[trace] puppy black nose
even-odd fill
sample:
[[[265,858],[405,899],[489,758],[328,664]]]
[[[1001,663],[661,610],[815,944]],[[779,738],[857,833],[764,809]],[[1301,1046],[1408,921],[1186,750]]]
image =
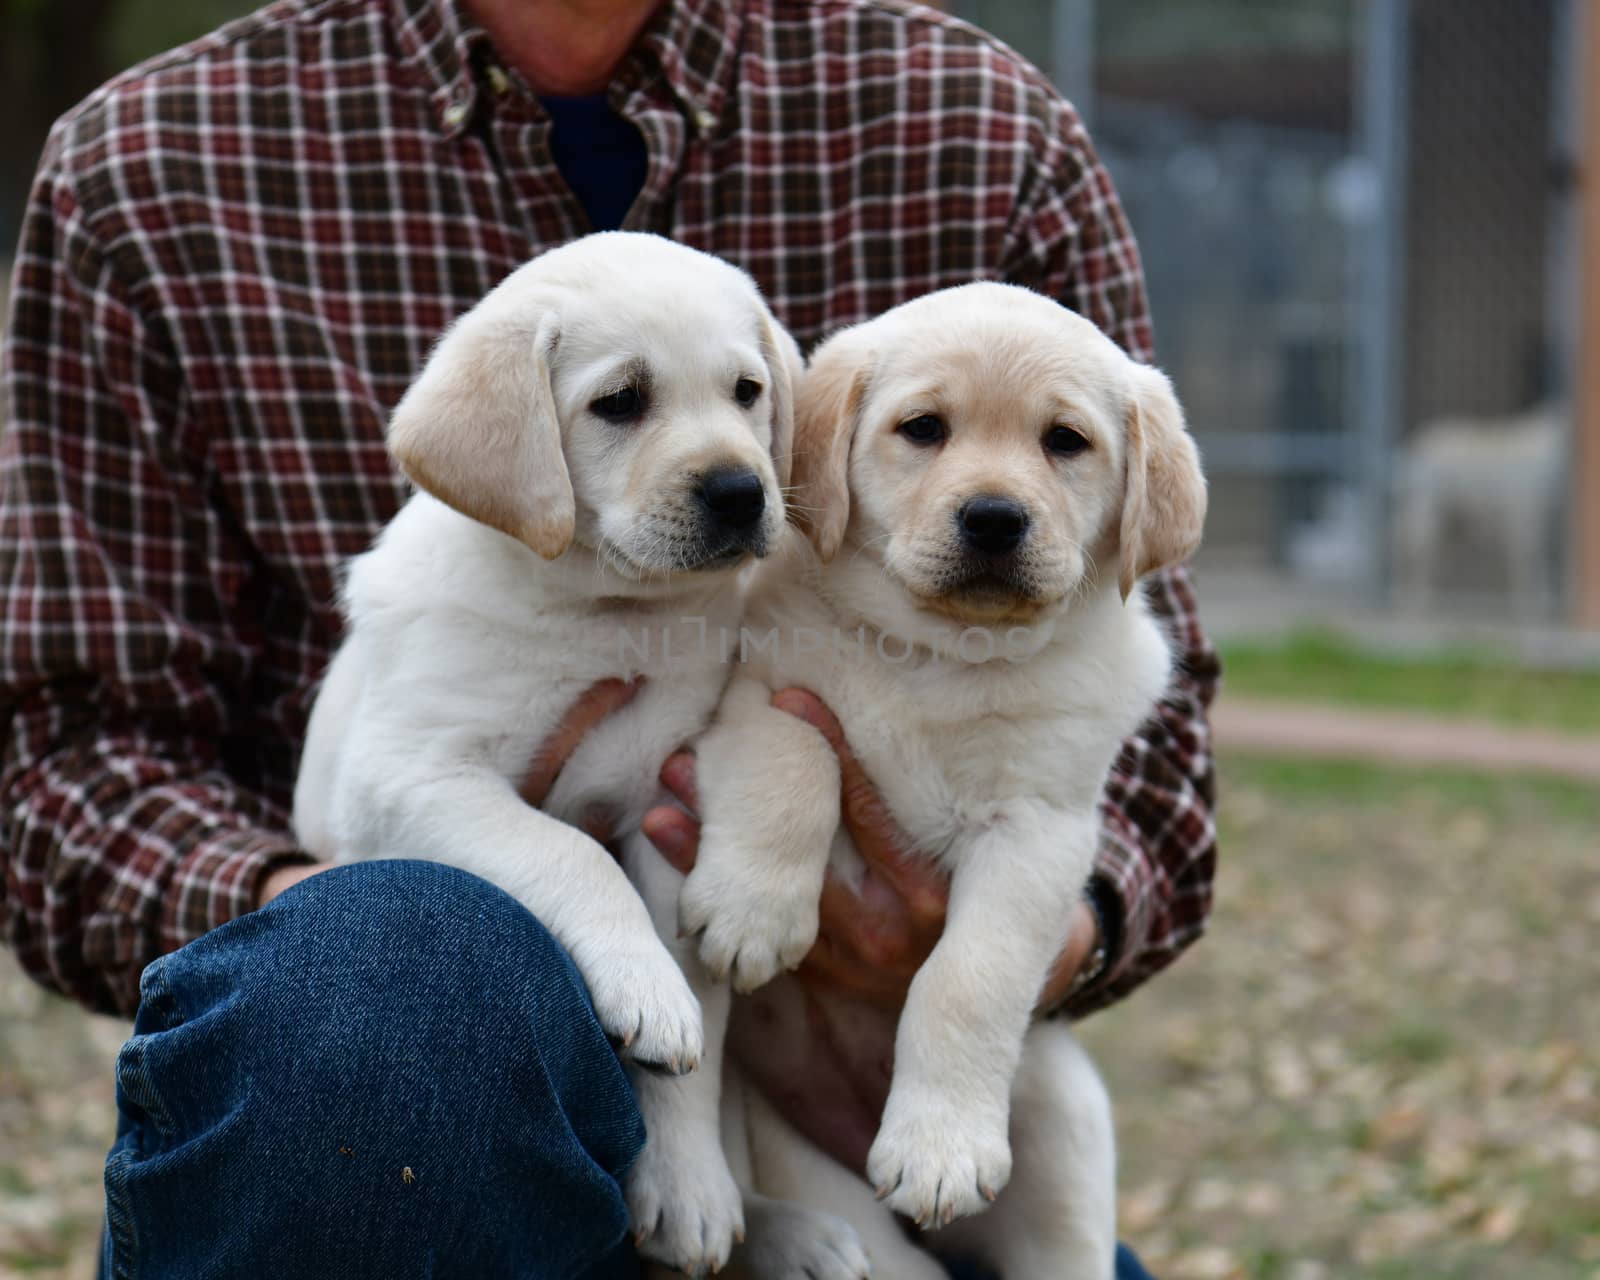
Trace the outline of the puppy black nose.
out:
[[[750,470],[727,469],[710,472],[702,478],[697,492],[701,502],[716,521],[727,528],[741,531],[750,529],[761,519],[765,506],[765,491],[760,477]]]
[[[1030,522],[1026,509],[1012,499],[990,496],[980,496],[971,499],[961,507],[958,516],[965,540],[971,548],[987,554],[1001,554],[1014,550],[1023,540]]]

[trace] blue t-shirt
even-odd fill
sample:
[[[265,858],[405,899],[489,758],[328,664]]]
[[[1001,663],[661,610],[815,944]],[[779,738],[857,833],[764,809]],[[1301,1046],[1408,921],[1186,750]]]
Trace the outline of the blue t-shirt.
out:
[[[618,229],[644,184],[647,170],[647,147],[638,129],[611,108],[606,93],[576,97],[540,97],[553,123],[550,142],[554,163],[587,212],[594,231]]]

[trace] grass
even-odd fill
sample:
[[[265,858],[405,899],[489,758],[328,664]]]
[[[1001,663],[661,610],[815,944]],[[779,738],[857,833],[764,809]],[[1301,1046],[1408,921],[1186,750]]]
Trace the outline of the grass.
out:
[[[1163,1280],[1600,1280],[1600,964],[1600,796],[1538,779],[1225,757],[1217,907],[1207,938],[1133,998],[1082,1025],[1118,1104],[1122,1232]],[[25,983],[0,951],[0,1274],[90,1280],[98,1232],[100,1167],[112,1134],[110,1068],[125,1025],[87,1018]]]
[[[1222,646],[1229,695],[1259,699],[1333,703],[1414,711],[1463,719],[1482,719],[1517,725],[1540,726],[1576,733],[1600,733],[1600,670],[1531,670],[1508,664],[1502,657],[1465,651],[1414,657],[1375,653],[1328,632],[1301,631],[1277,640],[1236,640]]]
[[[1423,767],[1400,769],[1361,762],[1284,756],[1225,761],[1220,782],[1225,792],[1241,784],[1245,806],[1254,802],[1254,797],[1270,794],[1277,802],[1323,807],[1348,804],[1368,808],[1404,805],[1422,800],[1456,806],[1466,811],[1482,810],[1496,820],[1529,813],[1573,824],[1588,823],[1600,829],[1600,791],[1588,784],[1533,774],[1498,774],[1491,779],[1474,770]]]
[[[1123,1230],[1163,1280],[1368,1280],[1372,1279],[1600,1280],[1600,1002],[1600,867],[1595,860],[1600,801],[1591,790],[1539,780],[1228,756],[1224,761],[1218,901],[1208,937],[1163,977],[1082,1027],[1118,1102]]]

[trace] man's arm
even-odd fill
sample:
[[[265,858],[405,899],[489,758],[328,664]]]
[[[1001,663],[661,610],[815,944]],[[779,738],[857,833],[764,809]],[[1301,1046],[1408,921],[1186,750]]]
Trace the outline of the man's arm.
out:
[[[60,129],[48,148],[29,206],[15,269],[5,362],[10,418],[0,450],[0,704],[8,718],[0,752],[1,922],[24,967],[37,979],[95,1008],[132,1011],[145,963],[253,907],[265,875],[300,860],[283,810],[231,780],[220,764],[221,740],[250,680],[253,656],[236,611],[250,569],[237,539],[212,505],[184,432],[184,389],[175,357],[148,309],[154,301],[130,239],[98,235],[63,174]]]
[[[1064,1011],[1079,1017],[1125,996],[1199,938],[1210,910],[1216,852],[1214,763],[1207,715],[1222,678],[1218,656],[1201,629],[1191,578],[1181,566],[1150,577],[1143,589],[1172,636],[1176,667],[1173,685],[1151,718],[1126,745],[1112,772],[1103,801],[1101,845],[1090,890],[1103,921],[1108,954],[1099,976],[1071,996]],[[1053,96],[1037,180],[1023,197],[1004,276],[1055,298],[1090,320],[1141,361],[1153,358],[1152,330],[1138,249],[1111,181],[1074,112]]]
[[[1221,681],[1219,658],[1201,630],[1188,570],[1179,568],[1152,577],[1146,587],[1152,605],[1171,629],[1178,666],[1172,686],[1150,719],[1126,744],[1112,771],[1102,803],[1101,845],[1091,888],[1099,903],[1111,902],[1107,964],[1100,977],[1077,993],[1065,1009],[1077,1017],[1120,999],[1172,961],[1200,936],[1211,908],[1216,856],[1215,779],[1208,710]]]

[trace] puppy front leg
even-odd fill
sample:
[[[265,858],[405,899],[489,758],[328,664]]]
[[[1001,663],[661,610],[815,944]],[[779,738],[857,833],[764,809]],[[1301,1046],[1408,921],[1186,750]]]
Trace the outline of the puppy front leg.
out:
[[[1029,809],[995,823],[959,852],[944,935],[913,981],[897,1032],[894,1077],[882,1125],[868,1157],[868,1178],[894,1209],[929,1228],[984,1209],[1007,1183],[1013,1163],[1007,1130],[1011,1089],[1039,990],[1062,946],[1072,905],[1092,864],[1096,827],[1092,816],[1075,817]]]
[[[980,1216],[963,1219],[933,1236],[932,1247],[949,1255],[983,1260],[991,1271],[1007,1280],[1048,1277],[1052,1280],[1111,1280],[1115,1269],[1116,1223],[1116,1167],[1114,1127],[1110,1099],[1093,1063],[1063,1020],[1035,1021],[1027,1036],[1012,1095],[1011,1137],[1014,1160],[1013,1178],[993,1207]]]
[[[840,778],[837,758],[820,733],[799,719],[772,707],[767,686],[747,677],[736,677],[725,695],[716,724],[696,745],[703,826],[696,864],[685,885],[679,908],[683,932],[700,938],[700,955],[714,977],[729,977],[735,990],[749,993],[800,962],[817,938],[820,896],[832,841],[840,819]]]
[[[623,1185],[640,1254],[690,1275],[720,1270],[744,1231],[743,1197],[725,1156],[720,1130],[724,1038],[731,999],[729,987],[712,979],[700,962],[692,943],[677,938],[677,908],[683,877],[637,832],[623,843],[624,866],[650,912],[655,927],[683,971],[702,1008],[705,1052],[700,1069],[685,1078],[667,1077],[646,1069],[630,1071],[646,1129],[646,1146],[629,1170]]]
[[[442,862],[478,876],[503,889],[530,911],[566,949],[586,982],[600,1024],[627,1057],[677,1073],[692,1070],[701,1058],[702,1032],[699,1005],[674,960],[656,934],[644,904],[609,851],[586,834],[524,803],[505,779],[487,768],[380,757],[364,759],[362,780],[341,796],[335,823],[353,834],[340,845],[368,856],[417,858]]]
[[[745,1118],[744,1130],[752,1165],[747,1181],[753,1183],[758,1169],[760,1189],[746,1195],[749,1242],[734,1254],[735,1275],[744,1280],[859,1280],[869,1274],[879,1280],[942,1280],[946,1273],[932,1257],[907,1238],[898,1220],[875,1199],[865,1180],[820,1151],[789,1124],[765,1097],[730,1070],[727,1084]],[[725,1134],[734,1134],[735,1125],[726,1123]]]

